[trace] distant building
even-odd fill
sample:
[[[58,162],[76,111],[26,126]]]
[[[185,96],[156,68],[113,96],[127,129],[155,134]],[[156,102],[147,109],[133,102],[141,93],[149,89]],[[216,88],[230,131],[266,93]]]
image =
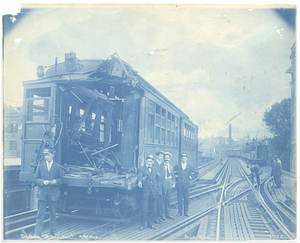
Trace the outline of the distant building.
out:
[[[290,62],[291,60],[291,67],[285,72],[291,74],[291,80],[290,84],[291,88],[291,105],[290,109],[291,113],[291,125],[290,140],[291,144],[290,157],[290,171],[296,172],[296,151],[297,147],[296,142],[296,95],[296,43],[294,43],[291,49]]]
[[[11,106],[5,105],[4,108],[4,122],[3,120],[4,128],[4,146],[3,150],[4,154],[4,158],[21,158],[21,152],[22,144],[21,140],[22,128],[22,108],[14,108]]]

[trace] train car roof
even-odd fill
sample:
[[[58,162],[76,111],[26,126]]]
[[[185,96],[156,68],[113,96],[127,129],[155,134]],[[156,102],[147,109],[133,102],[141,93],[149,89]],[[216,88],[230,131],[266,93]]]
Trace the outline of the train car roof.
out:
[[[138,89],[146,90],[151,93],[154,94],[183,116],[187,120],[194,125],[187,115],[175,105],[167,98],[134,70],[132,66],[131,66],[120,58],[116,52],[107,59],[87,59],[81,60],[77,59],[75,53],[70,53],[69,57],[75,54],[75,58],[66,58],[65,62],[57,63],[57,58],[54,65],[48,66],[39,66],[37,70],[38,79],[34,80],[24,81],[23,86],[44,83],[58,83],[63,84],[82,83],[85,85],[89,83],[91,84],[106,80],[109,80],[113,84],[124,83]],[[48,70],[44,73],[45,67]]]

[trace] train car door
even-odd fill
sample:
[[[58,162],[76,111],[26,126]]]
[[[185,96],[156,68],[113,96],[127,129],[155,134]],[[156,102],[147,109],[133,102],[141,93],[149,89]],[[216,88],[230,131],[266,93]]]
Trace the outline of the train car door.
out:
[[[19,178],[22,181],[34,181],[33,177],[34,169],[32,166],[35,162],[37,157],[37,153],[40,147],[42,140],[43,134],[54,125],[54,119],[55,101],[54,103],[56,89],[55,85],[47,84],[49,85],[24,85],[24,103],[23,105],[24,109],[23,114],[22,155],[22,159],[21,170]]]

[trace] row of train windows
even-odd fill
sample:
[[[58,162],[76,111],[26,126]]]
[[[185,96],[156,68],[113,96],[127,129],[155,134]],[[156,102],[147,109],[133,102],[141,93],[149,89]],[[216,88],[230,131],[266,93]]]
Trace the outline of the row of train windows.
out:
[[[147,119],[148,123],[147,127],[148,129],[148,142],[153,143],[161,144],[165,144],[173,146],[179,146],[179,128],[178,130],[179,123],[179,119],[171,113],[157,104],[149,100],[148,107],[148,115]]]
[[[179,146],[179,118],[174,115],[170,112],[158,105],[151,101],[149,101],[148,106],[148,118],[147,116],[148,124],[148,142],[152,143],[165,144],[175,146]],[[185,122],[184,135],[185,139],[184,140],[184,147],[188,148],[192,148],[194,146],[194,141],[196,137],[196,130]]]
[[[193,148],[198,145],[196,144],[195,143],[195,139],[197,135],[196,132],[197,130],[191,126],[186,123],[185,122],[184,135],[185,139],[184,140],[184,147],[187,148]]]

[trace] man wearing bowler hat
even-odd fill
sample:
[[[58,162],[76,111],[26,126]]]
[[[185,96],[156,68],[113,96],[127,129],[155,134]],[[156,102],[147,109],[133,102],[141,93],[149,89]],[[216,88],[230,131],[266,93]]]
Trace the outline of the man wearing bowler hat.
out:
[[[143,230],[146,226],[146,220],[148,220],[148,227],[152,229],[156,229],[153,225],[153,221],[155,220],[156,211],[157,211],[156,205],[157,201],[157,176],[159,176],[157,169],[154,165],[153,167],[154,159],[154,158],[151,154],[146,157],[145,165],[140,168],[138,174],[138,186],[143,189],[142,192],[142,206],[141,221],[140,230]]]
[[[156,153],[156,160],[153,165],[153,166],[157,167],[158,173],[159,171],[159,175],[157,178],[157,213],[155,223],[160,223],[162,222],[163,212],[163,196],[162,177],[162,166],[164,158],[164,151],[160,150],[159,149]]]
[[[184,201],[184,215],[188,217],[189,202],[190,186],[190,180],[197,177],[200,173],[191,166],[191,165],[187,164],[187,154],[182,152],[181,157],[181,162],[178,166],[177,164],[174,168],[174,171],[177,171],[177,186],[178,206],[178,216],[182,216],[182,210],[183,202],[181,201]]]
[[[38,201],[38,211],[36,220],[35,235],[37,236],[41,236],[41,232],[43,228],[44,219],[47,205],[49,206],[50,224],[50,234],[54,236],[56,233],[56,214],[55,210],[56,204],[60,197],[60,186],[62,182],[63,176],[62,170],[61,166],[57,163],[53,161],[54,153],[53,148],[46,148],[43,150],[43,154],[46,161],[38,165],[34,178],[35,178],[35,182],[38,187],[38,191],[37,195]]]

